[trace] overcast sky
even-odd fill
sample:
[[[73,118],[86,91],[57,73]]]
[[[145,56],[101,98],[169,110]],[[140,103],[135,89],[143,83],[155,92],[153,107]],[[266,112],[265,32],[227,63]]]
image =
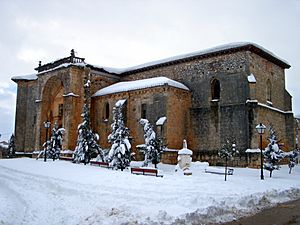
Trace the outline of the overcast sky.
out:
[[[30,74],[34,73],[39,60],[46,63],[69,55],[70,50],[74,48],[79,57],[85,57],[88,63],[111,67],[127,67],[180,54],[196,51],[232,42],[249,41],[254,42],[266,48],[290,63],[292,67],[286,71],[286,87],[293,97],[293,109],[295,114],[300,115],[300,94],[299,90],[300,70],[300,0],[251,0],[247,1],[239,0],[164,0],[74,0],[70,1],[54,0],[49,1],[33,0],[0,0],[0,59],[1,63],[0,78],[0,128],[1,140],[7,140],[14,129],[14,125],[16,90],[16,84],[10,80],[11,76]]]

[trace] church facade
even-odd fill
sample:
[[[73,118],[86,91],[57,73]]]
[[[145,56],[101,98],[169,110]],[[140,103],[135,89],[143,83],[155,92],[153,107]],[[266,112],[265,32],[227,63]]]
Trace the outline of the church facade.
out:
[[[18,151],[30,152],[41,149],[46,137],[45,121],[50,121],[52,125],[56,123],[65,129],[63,148],[72,150],[76,147],[77,131],[77,126],[82,121],[81,114],[84,101],[84,84],[88,78],[91,82],[91,96],[90,106],[91,123],[93,130],[100,135],[99,145],[103,148],[110,148],[107,138],[111,130],[112,116],[112,109],[117,101],[124,100],[124,114],[126,126],[130,129],[131,141],[134,151],[136,146],[143,143],[143,130],[138,121],[142,118],[148,119],[168,147],[164,155],[164,161],[168,163],[175,163],[177,155],[176,150],[181,149],[183,138],[188,141],[189,148],[194,151],[193,160],[208,160],[215,163],[217,159],[217,152],[227,139],[234,139],[239,151],[243,153],[247,149],[257,149],[259,145],[259,137],[255,130],[255,126],[260,123],[273,126],[285,150],[289,150],[295,148],[295,124],[292,109],[291,96],[285,88],[285,69],[291,68],[289,64],[261,46],[251,43],[233,43],[202,51],[170,58],[125,69],[117,69],[101,67],[86,63],[84,58],[76,57],[73,50],[70,56],[43,65],[39,63],[36,74],[24,76],[16,76],[11,79],[18,84],[15,130],[16,146]],[[267,139],[268,131],[263,138],[263,146],[267,145]]]

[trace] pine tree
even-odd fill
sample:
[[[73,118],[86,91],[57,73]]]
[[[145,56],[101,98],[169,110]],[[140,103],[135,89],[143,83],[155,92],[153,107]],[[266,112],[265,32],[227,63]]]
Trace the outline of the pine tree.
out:
[[[15,146],[15,137],[13,133],[10,138],[8,149],[8,157],[10,158],[14,158],[15,156],[16,149]]]
[[[233,160],[232,159],[235,155],[239,154],[238,149],[237,151],[235,142],[231,142],[227,139],[225,144],[223,144],[223,145],[219,151],[219,157],[223,159],[225,159],[225,182],[227,179],[227,164],[229,160]]]
[[[277,143],[279,143],[278,142],[275,131],[273,130],[272,126],[270,126],[269,131],[270,132],[269,143],[267,147],[264,151],[263,153],[264,157],[264,169],[270,171],[270,177],[272,177],[272,174],[273,170],[279,170],[279,168],[280,168],[278,164],[281,159],[284,158],[284,153],[279,147]]]
[[[52,135],[50,140],[50,144],[51,148],[50,147],[48,158],[50,158],[54,160],[59,158],[60,154],[60,152],[62,149],[62,144],[64,128],[62,128],[58,129],[57,124],[55,124],[52,130]]]
[[[296,164],[297,158],[299,154],[299,150],[297,149],[294,150],[294,151],[287,155],[289,159],[289,165],[288,163],[289,169],[289,174],[291,174],[292,169]]]
[[[83,119],[82,123],[78,125],[78,134],[77,143],[74,154],[73,158],[73,162],[79,163],[82,162],[85,164],[89,163],[91,158],[96,156],[98,155],[102,156],[102,150],[98,144],[97,143],[98,136],[92,132],[91,128],[90,127],[90,121],[87,104],[86,106],[86,103],[83,108],[83,112],[81,115]]]
[[[99,157],[99,155],[103,162],[103,153],[101,148],[97,143],[99,137],[98,135],[93,133],[90,126],[90,118],[89,114],[91,94],[90,93],[90,89],[91,81],[89,80],[90,74],[88,69],[86,68],[87,77],[85,78],[86,82],[84,83],[85,103],[83,107],[83,112],[81,115],[83,119],[82,123],[78,125],[78,130],[77,145],[76,145],[73,157],[73,162],[80,163],[80,162],[84,162],[84,164],[89,163],[92,157]]]
[[[128,166],[129,166],[131,159],[131,145],[129,141],[129,130],[124,124],[124,119],[122,113],[122,104],[118,104],[118,101],[117,103],[113,109],[113,119],[114,121],[111,126],[112,128],[112,133],[108,136],[108,140],[112,145],[110,151],[109,150],[108,160],[111,166],[115,168],[123,170],[124,169]]]
[[[156,133],[153,129],[153,127],[147,119],[142,119],[138,122],[144,127],[144,134],[145,144],[140,149],[140,150],[144,155],[144,161],[143,166],[148,166],[149,163],[154,163],[156,169],[158,163],[160,162],[161,154],[164,150],[165,146],[162,145],[162,141],[156,137]]]

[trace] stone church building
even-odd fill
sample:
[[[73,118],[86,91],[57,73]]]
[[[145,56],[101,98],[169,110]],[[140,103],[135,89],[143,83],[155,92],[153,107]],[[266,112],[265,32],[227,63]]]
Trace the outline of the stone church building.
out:
[[[262,123],[268,126],[272,124],[278,135],[285,150],[295,148],[295,138],[294,119],[291,102],[291,96],[285,88],[285,69],[291,68],[288,63],[262,47],[253,43],[234,43],[206,50],[183,55],[124,69],[116,69],[96,66],[86,63],[84,58],[77,57],[72,50],[70,56],[45,64],[39,63],[36,74],[24,76],[16,76],[11,79],[18,84],[15,128],[16,146],[18,151],[30,152],[41,149],[46,137],[45,121],[50,121],[52,126],[56,123],[66,129],[64,137],[63,148],[72,150],[76,147],[77,131],[77,126],[82,121],[81,114],[84,101],[84,83],[88,78],[91,82],[91,123],[93,130],[100,135],[99,145],[103,148],[110,148],[107,137],[111,131],[112,115],[112,110],[117,100],[125,100],[123,108],[126,126],[130,129],[131,140],[134,152],[136,146],[144,142],[142,128],[138,122],[141,118],[146,118],[153,124],[159,136],[163,138],[168,147],[164,157],[165,162],[172,162],[176,161],[177,154],[176,150],[181,149],[183,139],[187,139],[189,147],[194,152],[193,156],[194,160],[213,159],[221,145],[229,138],[235,139],[238,150],[242,153],[247,149],[257,149],[259,145],[259,137],[255,130],[257,124]],[[266,146],[268,132],[262,137]]]

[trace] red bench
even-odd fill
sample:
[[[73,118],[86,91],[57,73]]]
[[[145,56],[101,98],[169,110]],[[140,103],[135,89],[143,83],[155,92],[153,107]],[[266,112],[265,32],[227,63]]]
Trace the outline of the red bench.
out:
[[[131,167],[131,172],[132,174],[141,175],[147,175],[159,177],[163,177],[163,175],[159,175],[158,172],[158,170],[156,169],[147,168],[143,168],[133,167],[132,169]]]
[[[71,157],[67,157],[61,156],[60,155],[59,160],[72,161],[73,161],[73,158]]]
[[[106,162],[91,161],[90,160],[90,165],[93,165],[102,167],[110,169],[113,169],[113,167],[108,165],[110,164]]]

